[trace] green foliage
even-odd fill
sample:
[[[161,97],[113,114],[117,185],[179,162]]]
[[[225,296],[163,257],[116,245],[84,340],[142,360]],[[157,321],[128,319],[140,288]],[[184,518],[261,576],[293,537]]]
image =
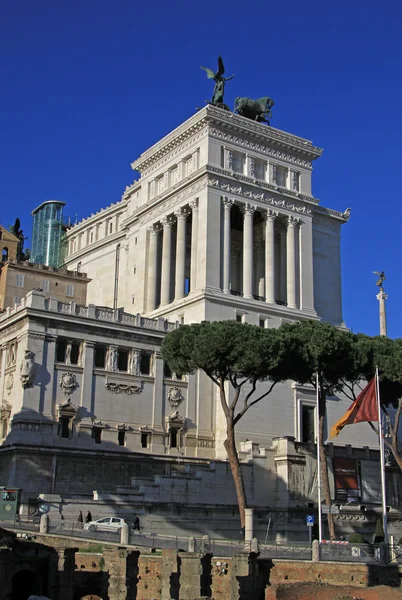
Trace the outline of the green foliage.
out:
[[[99,562],[99,571],[101,571],[102,572],[104,568],[105,564],[105,560],[103,556],[102,556]]]
[[[78,552],[79,551],[81,553],[102,553],[103,551],[103,545],[101,544],[93,544],[91,545],[86,546],[88,547],[79,548]]]
[[[374,537],[374,543],[379,543],[385,540],[385,536],[383,526],[383,519],[379,516],[376,523],[376,527]]]
[[[256,381],[269,379],[276,382],[291,378],[292,370],[292,344],[287,345],[280,329],[267,329],[234,321],[221,321],[212,323],[204,322],[200,324],[185,325],[168,334],[163,342],[161,351],[164,359],[172,370],[178,373],[192,373],[197,369],[201,369],[218,384],[222,381],[229,380],[235,387],[242,382],[249,380]]]
[[[360,544],[365,543],[365,539],[363,535],[359,533],[353,533],[349,536],[348,541],[349,543]]]

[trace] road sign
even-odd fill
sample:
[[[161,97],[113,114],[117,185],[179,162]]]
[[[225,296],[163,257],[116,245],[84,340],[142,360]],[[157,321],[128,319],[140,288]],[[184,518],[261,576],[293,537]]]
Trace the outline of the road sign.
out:
[[[309,527],[313,527],[314,525],[314,515],[307,515],[306,518],[306,525]]]

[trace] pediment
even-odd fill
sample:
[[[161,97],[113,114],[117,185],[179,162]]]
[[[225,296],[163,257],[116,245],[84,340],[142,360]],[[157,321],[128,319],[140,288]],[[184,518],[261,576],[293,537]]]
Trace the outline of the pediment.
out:
[[[179,412],[180,411],[176,411],[166,418],[167,423],[171,425],[178,425],[183,426],[185,422],[185,418],[180,415]]]
[[[17,244],[19,243],[19,239],[13,234],[2,226],[0,224],[0,230],[2,234],[1,238],[1,242],[3,243],[8,241]]]

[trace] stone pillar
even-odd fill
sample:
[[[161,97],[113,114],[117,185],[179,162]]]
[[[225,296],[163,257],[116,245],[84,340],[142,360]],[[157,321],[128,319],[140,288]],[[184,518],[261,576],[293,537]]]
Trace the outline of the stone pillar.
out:
[[[251,542],[253,538],[253,509],[251,508],[247,508],[249,509],[245,509],[245,541],[247,542]]]
[[[198,217],[199,213],[198,202],[198,198],[190,202],[190,207],[192,211],[192,217],[191,240],[191,250],[190,285],[190,291],[193,292],[197,289],[197,271],[198,267],[197,260],[198,230]]]
[[[257,295],[261,298],[265,298],[265,270],[264,249],[259,246],[255,253],[256,255],[256,280],[257,284],[256,287],[256,291]]]
[[[44,342],[46,349],[46,363],[45,367],[55,378],[61,373],[55,370],[56,346],[56,336],[50,334],[46,334]],[[45,392],[45,385],[41,385],[40,398],[40,409],[43,415],[51,417],[53,420],[53,394]]]
[[[224,221],[223,226],[223,292],[230,295],[230,272],[231,250],[231,209],[234,203],[232,199],[224,197],[223,202]]]
[[[177,551],[174,549],[162,549],[161,568],[161,600],[169,600],[172,598],[177,598],[180,582],[180,578],[178,560]]]
[[[109,600],[134,600],[137,595],[138,571],[138,560],[139,552],[131,551],[121,548],[105,548],[103,554],[105,561],[105,571],[109,572],[108,589],[108,596]]]
[[[376,297],[379,302],[379,306],[380,328],[380,336],[387,336],[386,313],[385,302],[387,299],[387,295],[381,287],[381,289],[379,293],[378,293]]]
[[[300,293],[301,297],[300,302],[300,308],[305,311],[309,312],[315,316],[316,312],[314,306],[314,291],[313,256],[312,218],[303,217],[300,227]]]
[[[286,230],[282,229],[280,233],[280,299],[286,303],[287,299],[287,293],[286,270]]]
[[[201,553],[192,553],[180,552],[179,555],[181,561],[180,574],[180,581],[179,600],[192,600],[201,598],[202,594],[201,587],[202,565],[201,564]]]
[[[162,218],[163,232],[162,255],[161,282],[161,305],[166,305],[170,303],[171,275],[171,266],[172,244],[172,228],[173,220],[171,217]]]
[[[243,242],[243,297],[247,299],[253,299],[253,216],[256,208],[248,203],[243,207],[244,217]]]
[[[265,215],[265,295],[267,303],[275,303],[275,257],[274,234],[274,226],[278,213],[268,209]]]
[[[94,342],[87,340],[84,341],[84,351],[83,370],[81,390],[81,406],[85,408],[89,413],[93,413],[93,407],[91,406],[92,390],[93,380],[94,358]]]
[[[63,548],[57,550],[59,558],[58,563],[58,600],[73,600],[74,596],[74,585],[75,563],[75,556],[76,548]]]
[[[127,546],[129,543],[129,528],[128,523],[124,522],[121,528],[120,533],[120,544],[123,546]]]
[[[287,303],[288,308],[296,308],[296,228],[300,220],[292,216],[288,216],[287,233]]]
[[[42,534],[44,534],[48,533],[49,525],[49,516],[46,514],[42,514],[40,518],[39,532]]]
[[[185,274],[186,248],[186,224],[187,214],[183,209],[179,209],[174,213],[177,218],[177,233],[176,256],[175,290],[175,301],[184,298]]]
[[[154,224],[148,228],[149,236],[148,261],[147,282],[147,312],[153,311],[156,307],[157,297],[157,275],[158,253],[158,239],[159,231]]]

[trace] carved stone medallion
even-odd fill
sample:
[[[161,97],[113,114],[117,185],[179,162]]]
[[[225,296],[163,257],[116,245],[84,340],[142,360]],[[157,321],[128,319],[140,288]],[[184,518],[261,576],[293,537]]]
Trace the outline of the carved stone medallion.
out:
[[[169,389],[168,393],[167,398],[172,408],[178,408],[183,401],[184,401],[184,397],[179,387],[173,387]]]
[[[14,381],[13,380],[13,374],[11,373],[9,374],[8,374],[6,382],[6,387],[8,395],[10,395],[12,390]]]
[[[65,394],[68,395],[72,393],[76,388],[77,386],[77,382],[75,374],[70,372],[64,372],[61,376],[60,383],[59,381],[60,386]]]

